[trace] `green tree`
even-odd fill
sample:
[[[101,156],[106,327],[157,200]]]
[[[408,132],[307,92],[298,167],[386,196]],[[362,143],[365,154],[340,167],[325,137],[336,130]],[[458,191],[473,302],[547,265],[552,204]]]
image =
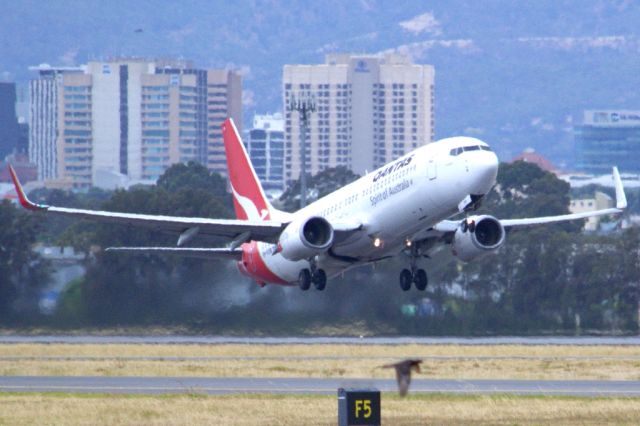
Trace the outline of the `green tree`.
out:
[[[217,173],[209,171],[204,165],[191,161],[186,164],[180,163],[175,164],[168,168],[157,181],[157,186],[169,192],[174,192],[186,188],[203,190],[216,197],[223,199],[229,198],[226,188],[227,184],[226,180]]]
[[[307,180],[307,202],[310,203],[358,179],[360,176],[354,173],[349,169],[344,166],[340,166],[333,168],[328,168],[313,176],[309,176]],[[285,191],[278,200],[278,207],[286,211],[294,212],[300,208],[300,179],[293,182]]]
[[[216,286],[216,270],[221,263],[214,261],[208,262],[212,267],[200,267],[201,261],[177,257],[98,252],[87,273],[83,295],[90,318],[96,324],[118,324],[166,321],[175,317],[182,307],[176,302],[190,290],[189,286],[197,287],[199,282],[206,282],[211,288]],[[160,179],[158,186],[140,187],[115,191],[111,199],[102,206],[103,210],[111,211],[193,217],[224,218],[231,217],[229,212],[213,188],[220,176],[202,172],[203,167],[192,164],[172,167]],[[103,248],[111,246],[175,246],[178,236],[149,229],[113,224],[78,223],[76,228],[65,234],[74,245],[94,244]],[[192,243],[217,246],[227,242],[219,239],[199,239]]]
[[[479,212],[494,215],[499,218],[517,218],[569,214],[570,188],[569,184],[549,172],[544,171],[534,164],[521,161],[511,163],[500,163],[496,187],[486,197]],[[577,232],[581,229],[583,221],[575,221],[568,224],[553,225],[569,231]]]
[[[42,216],[31,215],[21,211],[4,199],[0,204],[0,321],[6,321],[18,313],[23,319],[29,314],[34,314],[37,309],[38,295],[42,285],[47,281],[49,274],[48,266],[32,249],[39,231],[39,220]]]

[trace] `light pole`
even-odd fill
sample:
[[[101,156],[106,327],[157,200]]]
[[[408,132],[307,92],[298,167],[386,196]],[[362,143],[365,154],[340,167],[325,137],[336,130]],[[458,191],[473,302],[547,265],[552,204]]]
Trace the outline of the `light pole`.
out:
[[[299,113],[300,131],[301,166],[300,177],[300,208],[306,207],[306,194],[307,190],[306,173],[306,136],[308,129],[310,117],[311,113],[315,111],[316,106],[314,97],[309,93],[299,94],[297,99],[293,93],[291,95],[287,107],[288,111],[296,111]]]

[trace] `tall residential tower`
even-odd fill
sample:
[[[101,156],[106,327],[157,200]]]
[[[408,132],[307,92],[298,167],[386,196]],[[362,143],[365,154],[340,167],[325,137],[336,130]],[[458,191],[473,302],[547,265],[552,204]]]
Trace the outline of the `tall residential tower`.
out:
[[[39,71],[39,78],[31,81],[31,122],[37,124],[32,130],[30,140],[32,159],[38,166],[40,179],[56,179],[66,185],[78,188],[93,186],[114,187],[125,178],[135,181],[154,181],[172,164],[180,162],[199,161],[213,171],[226,173],[226,165],[217,161],[220,152],[224,152],[220,124],[227,115],[233,117],[241,127],[241,79],[237,73],[227,70],[211,70],[194,68],[189,61],[156,61],[126,58],[100,62],[89,62],[86,66],[70,69],[42,66],[31,69]]]
[[[314,174],[328,167],[343,165],[359,174],[363,174],[416,148],[432,141],[434,133],[434,68],[429,65],[413,65],[407,57],[395,54],[368,55],[328,54],[323,65],[285,65],[283,75],[283,102],[286,113],[285,120],[286,145],[285,150],[285,178],[288,182],[298,178],[300,173],[300,129],[298,113],[286,110],[291,97],[312,97],[315,101],[316,110],[312,113],[307,140],[307,172]]]

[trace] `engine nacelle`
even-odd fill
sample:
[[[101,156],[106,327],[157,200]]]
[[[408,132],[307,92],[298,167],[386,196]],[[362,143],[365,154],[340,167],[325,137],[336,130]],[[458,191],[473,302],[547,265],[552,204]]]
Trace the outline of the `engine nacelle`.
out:
[[[333,243],[334,237],[334,230],[330,223],[322,217],[316,216],[294,221],[287,226],[280,236],[278,244],[278,248],[283,257],[289,260],[294,261],[311,258],[312,256],[326,252],[330,248]]]
[[[497,250],[505,241],[505,230],[499,220],[494,217],[487,215],[481,216],[472,216],[461,222],[460,226],[456,231],[452,243],[452,253],[464,262],[470,261]]]

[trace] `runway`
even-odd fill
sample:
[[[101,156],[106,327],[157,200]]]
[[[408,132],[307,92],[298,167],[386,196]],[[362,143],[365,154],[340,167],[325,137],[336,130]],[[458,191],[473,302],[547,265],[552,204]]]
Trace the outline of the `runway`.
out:
[[[210,344],[285,345],[298,344],[302,345],[319,344],[370,345],[405,345],[409,344],[432,345],[548,345],[587,345],[591,346],[608,345],[617,345],[621,346],[640,345],[640,336],[610,337],[596,337],[592,336],[576,337],[519,337],[515,336],[495,337],[417,337],[411,336],[389,337],[246,337],[220,336],[196,336],[174,335],[145,336],[125,335],[118,336],[80,335],[16,335],[6,334],[0,336],[0,344],[40,343],[49,344],[59,343],[66,344],[181,344],[204,345]]]
[[[140,394],[203,394],[214,395],[255,393],[264,394],[336,394],[338,388],[375,388],[385,392],[396,392],[397,388],[395,380],[385,379],[322,379],[300,378],[230,378],[214,377],[210,378],[168,377],[112,377],[86,376],[82,377],[68,376],[63,377],[43,376],[2,376],[0,380],[0,392],[54,392],[77,393]],[[566,381],[544,380],[437,380],[417,379],[411,383],[411,393],[492,394],[499,394],[600,397],[612,396],[633,397],[640,397],[640,381],[606,381],[586,380]]]

